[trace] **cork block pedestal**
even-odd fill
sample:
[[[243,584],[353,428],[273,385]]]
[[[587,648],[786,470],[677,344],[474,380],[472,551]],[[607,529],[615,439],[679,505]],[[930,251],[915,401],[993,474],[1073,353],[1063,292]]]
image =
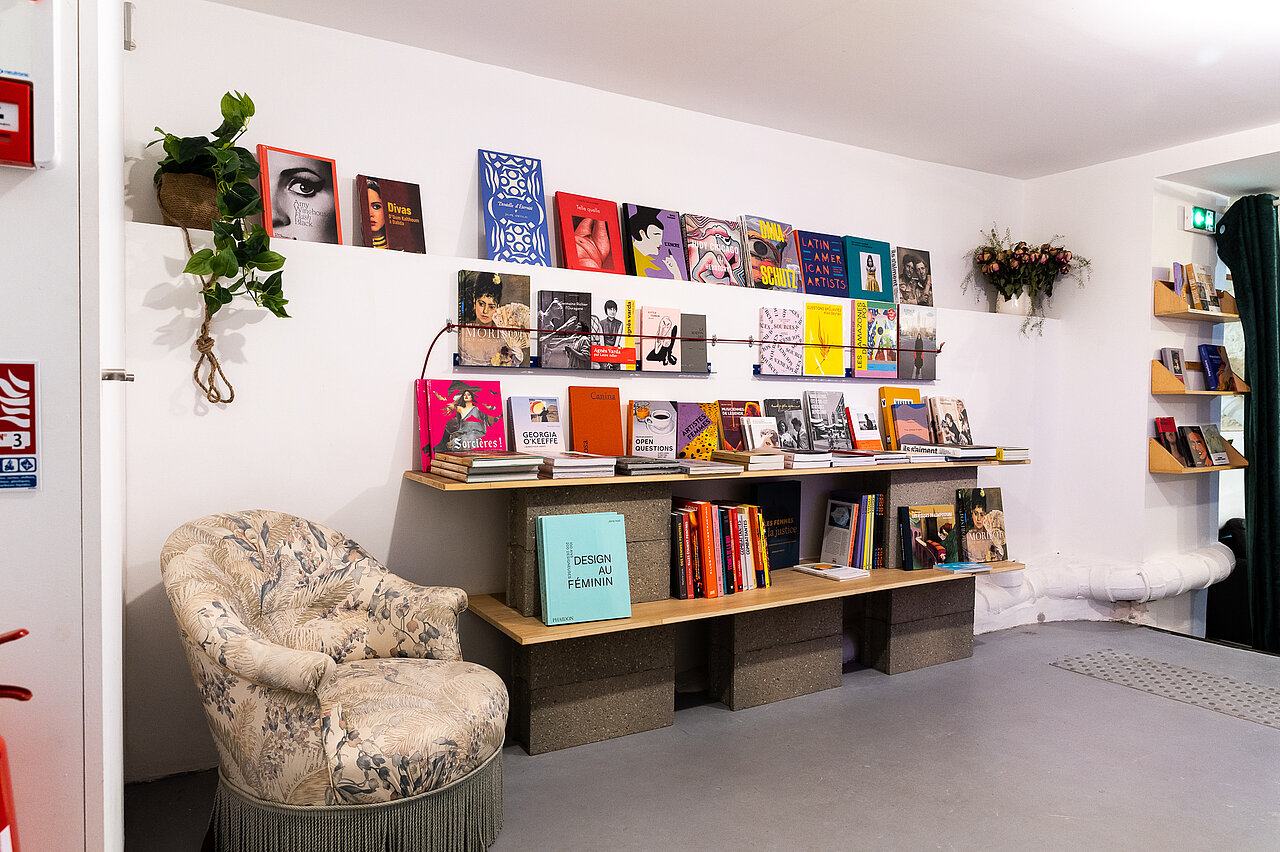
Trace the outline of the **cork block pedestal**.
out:
[[[891,675],[970,657],[973,653],[975,581],[973,576],[961,576],[950,582],[900,588],[847,598],[845,602],[846,629],[858,638],[858,662]]]
[[[714,619],[710,627],[709,680],[711,695],[735,711],[840,686],[842,658],[842,602],[837,599],[737,614]]]

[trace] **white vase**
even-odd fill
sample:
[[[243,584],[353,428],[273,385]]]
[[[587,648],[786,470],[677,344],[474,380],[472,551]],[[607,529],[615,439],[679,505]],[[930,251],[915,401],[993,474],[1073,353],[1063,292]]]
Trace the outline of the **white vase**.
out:
[[[1000,296],[997,296],[995,308],[995,312],[1005,314],[1024,316],[1028,314],[1030,306],[1030,295],[1025,292],[1010,299],[1006,299]]]

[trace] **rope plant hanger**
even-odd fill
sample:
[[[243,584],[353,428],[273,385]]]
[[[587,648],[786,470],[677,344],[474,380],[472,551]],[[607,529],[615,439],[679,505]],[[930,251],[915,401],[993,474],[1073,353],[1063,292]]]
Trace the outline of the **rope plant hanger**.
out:
[[[282,289],[283,256],[269,249],[270,239],[263,225],[247,225],[246,218],[264,212],[262,197],[251,181],[259,176],[259,163],[250,151],[235,144],[243,134],[256,108],[248,95],[237,92],[224,94],[220,106],[223,121],[210,137],[179,137],[155,127],[162,137],[148,144],[162,143],[166,155],[160,162],[154,178],[164,223],[181,227],[190,257],[183,271],[200,280],[205,313],[195,345],[199,355],[192,378],[210,403],[231,403],[236,394],[214,351],[215,342],[209,328],[215,313],[240,293],[278,317],[289,318]],[[212,228],[214,248],[195,251],[188,228]]]

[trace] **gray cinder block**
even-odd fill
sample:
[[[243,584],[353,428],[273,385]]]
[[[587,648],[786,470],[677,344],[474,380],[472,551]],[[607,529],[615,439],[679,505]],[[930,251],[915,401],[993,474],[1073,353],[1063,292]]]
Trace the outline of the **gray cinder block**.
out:
[[[736,711],[841,686],[842,644],[840,633],[802,642],[780,645],[735,654],[723,645],[713,645],[710,650],[709,677],[711,694]]]
[[[609,511],[620,512],[624,517],[628,541],[660,540],[669,538],[671,489],[668,483],[640,483],[636,484],[536,488],[512,490],[509,511],[509,543],[533,550],[536,543],[535,518],[541,515],[560,515]]]
[[[573,682],[596,680],[655,669],[673,672],[675,656],[675,626],[671,625],[646,628],[550,642],[514,646],[513,676],[524,681],[533,689]]]
[[[890,623],[899,623],[959,612],[972,612],[975,605],[975,579],[971,576],[962,576],[944,581],[871,593],[859,596],[865,600],[865,617],[877,619]]]
[[[971,609],[968,613],[955,613],[896,624],[891,624],[878,619],[868,618],[863,622],[863,640],[859,647],[859,662],[891,675],[970,657],[973,652],[973,614]]]
[[[735,654],[791,643],[801,642],[840,633],[842,628],[842,600],[833,599],[732,615],[714,619],[709,630],[710,643],[724,646]]]

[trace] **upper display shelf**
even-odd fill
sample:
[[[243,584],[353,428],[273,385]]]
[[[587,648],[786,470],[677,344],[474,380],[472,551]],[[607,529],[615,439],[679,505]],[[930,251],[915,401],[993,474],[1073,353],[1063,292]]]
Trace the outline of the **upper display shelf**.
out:
[[[1186,301],[1175,292],[1173,283],[1168,281],[1154,280],[1153,311],[1157,317],[1215,323],[1236,322],[1240,320],[1236,300],[1230,292],[1218,291],[1222,309],[1221,313],[1212,311],[1191,309],[1187,306]]]

